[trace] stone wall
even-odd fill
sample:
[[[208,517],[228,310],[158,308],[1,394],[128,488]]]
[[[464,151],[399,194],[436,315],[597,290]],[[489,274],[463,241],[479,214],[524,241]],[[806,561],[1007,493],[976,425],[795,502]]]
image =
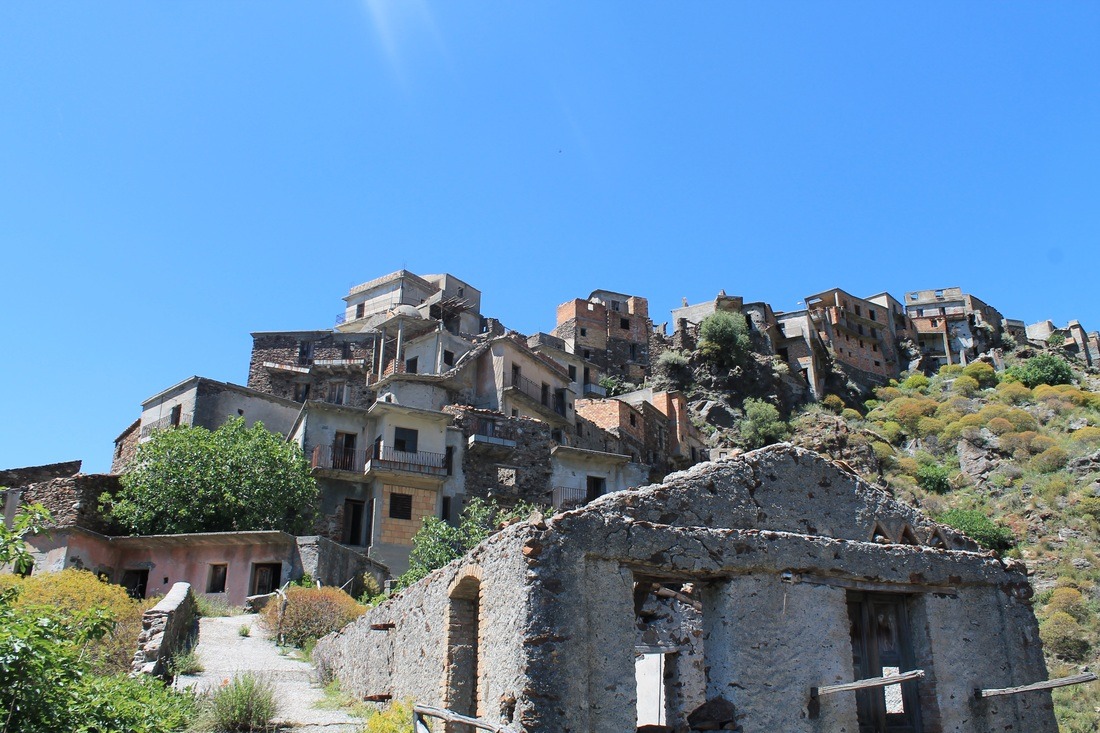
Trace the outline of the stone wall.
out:
[[[375,358],[373,334],[318,332],[253,333],[253,344],[247,386],[274,396],[297,401],[305,399],[325,400],[329,386],[338,383],[345,383],[349,389],[345,404],[367,407],[373,402],[373,392],[368,388],[367,377]],[[328,366],[317,362],[365,359],[365,366]],[[264,366],[265,362],[298,367],[301,371],[271,369]],[[302,345],[312,343],[312,354],[308,356]],[[309,385],[309,393],[305,397],[300,389],[305,385]]]
[[[368,572],[375,577],[381,588],[389,576],[389,572],[385,565],[369,558],[365,554],[320,536],[303,536],[296,538],[301,570],[325,585],[343,587],[352,597],[359,597],[363,591],[363,575]]]
[[[123,473],[133,460],[139,443],[140,431],[140,418],[133,423],[116,439],[110,473],[119,474]]]
[[[191,584],[178,581],[158,604],[143,614],[142,629],[138,638],[138,648],[132,664],[132,673],[155,675],[164,678],[170,677],[169,662],[174,655],[184,652],[192,645],[197,631],[198,613]]]
[[[1023,564],[966,549],[973,544],[817,456],[785,445],[670,476],[665,484],[606,496],[576,510],[507,527],[470,553],[388,600],[342,631],[321,640],[314,655],[322,669],[354,695],[453,707],[526,731],[626,732],[636,730],[637,688],[635,657],[639,642],[669,654],[665,676],[670,730],[713,730],[697,723],[700,699],[726,710],[722,725],[749,733],[854,733],[858,728],[855,695],[837,693],[810,704],[809,689],[855,679],[849,605],[870,592],[889,599],[908,615],[913,662],[928,674],[917,686],[925,730],[983,733],[1002,730],[1054,733],[1056,726],[1049,692],[979,702],[972,689],[1027,684],[1047,678]],[[871,534],[878,528],[908,527],[924,547]],[[651,595],[680,598],[686,605],[672,615],[655,606]],[[933,534],[953,550],[923,545]]]
[[[112,534],[118,529],[101,514],[99,506],[102,495],[116,492],[119,488],[119,477],[115,475],[99,474],[79,474],[60,478],[24,486],[21,492],[21,503],[40,503],[50,512],[53,526],[64,527],[78,525],[86,529],[105,534]]]
[[[82,462],[78,460],[37,466],[0,470],[0,487],[11,488],[19,488],[32,484],[45,482],[55,478],[70,477],[76,475],[80,470]]]

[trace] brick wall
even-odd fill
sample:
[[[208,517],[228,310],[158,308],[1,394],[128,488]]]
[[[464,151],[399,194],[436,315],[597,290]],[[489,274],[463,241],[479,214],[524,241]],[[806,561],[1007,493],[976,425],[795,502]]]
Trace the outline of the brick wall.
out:
[[[377,540],[384,544],[412,545],[412,538],[421,526],[425,517],[434,516],[437,492],[432,490],[392,485],[383,485],[383,500],[381,530]],[[390,497],[394,493],[412,495],[412,512],[410,520],[395,519],[390,517]]]

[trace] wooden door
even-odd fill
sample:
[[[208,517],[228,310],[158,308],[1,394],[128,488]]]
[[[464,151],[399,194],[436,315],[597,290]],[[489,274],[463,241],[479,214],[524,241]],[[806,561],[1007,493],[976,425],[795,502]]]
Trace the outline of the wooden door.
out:
[[[915,669],[907,613],[906,597],[898,595],[861,593],[850,593],[848,600],[854,667],[857,679],[885,676]],[[901,684],[856,691],[860,733],[921,733],[917,686],[918,680]]]

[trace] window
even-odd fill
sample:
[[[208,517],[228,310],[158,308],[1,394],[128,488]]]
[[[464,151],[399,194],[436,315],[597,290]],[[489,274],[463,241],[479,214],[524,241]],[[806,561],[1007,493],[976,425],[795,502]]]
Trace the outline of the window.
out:
[[[616,312],[620,311],[621,305],[618,301],[611,301],[611,309]]]
[[[413,496],[408,494],[392,493],[390,495],[389,517],[393,519],[404,520],[412,520],[412,512]]]
[[[856,316],[860,316],[861,314],[861,308],[858,304],[854,306]]]
[[[394,427],[394,450],[412,453],[417,453],[418,435],[418,431],[413,429]]]
[[[629,330],[630,326],[629,318],[620,318],[620,328],[624,330]]]
[[[589,349],[584,349],[583,352],[583,357],[586,361],[587,360],[591,358],[591,353]]]
[[[457,294],[460,298],[464,296],[464,288],[460,286],[457,290]]]
[[[408,374],[416,374],[418,366],[418,357],[413,357],[406,360],[405,365],[405,372]]]
[[[454,352],[448,350],[444,350],[443,355],[443,363],[448,366],[454,366],[455,361],[455,357]]]
[[[363,318],[365,314],[365,303],[360,303],[356,305],[355,316],[357,318]]]
[[[571,382],[576,382],[577,374],[577,369],[575,365],[568,365],[568,371],[569,377]]]
[[[346,400],[346,384],[343,382],[333,382],[328,385],[326,397],[326,401],[332,404],[341,405],[345,404]]]
[[[586,337],[587,335],[587,328],[580,328],[580,336],[582,337]]]
[[[182,411],[182,405],[176,405],[171,408],[170,415],[170,424],[173,426],[179,426],[181,421]]]
[[[308,365],[312,363],[314,351],[314,343],[309,341],[301,341],[299,345],[298,361],[299,365]]]
[[[636,416],[634,413],[630,413],[629,418],[629,422],[632,427],[636,426]]]
[[[869,308],[868,311],[868,315],[870,320],[875,321],[876,317],[875,310]]]
[[[564,437],[562,429],[551,429],[551,438],[556,442],[560,443],[564,443]]]
[[[630,344],[630,360],[633,361],[637,359],[637,344]]]
[[[210,576],[207,580],[207,593],[222,593],[226,592],[226,571],[230,569],[228,565],[210,565]]]
[[[448,476],[453,475],[454,451],[455,450],[453,446],[448,446],[445,448],[444,467]]]
[[[943,299],[944,297],[944,291],[942,290],[936,290],[934,294],[934,297],[938,299]]]
[[[297,402],[304,402],[309,398],[310,386],[309,384],[294,384],[293,400]]]

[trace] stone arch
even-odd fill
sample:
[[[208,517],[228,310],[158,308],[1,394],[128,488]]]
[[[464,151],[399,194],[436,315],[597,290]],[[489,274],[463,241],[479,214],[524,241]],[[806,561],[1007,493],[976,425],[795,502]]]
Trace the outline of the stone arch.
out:
[[[921,543],[910,525],[907,523],[903,525],[899,535],[899,543],[902,544],[919,546]]]
[[[484,669],[481,653],[482,644],[481,567],[468,566],[455,577],[448,590],[447,625],[447,652],[443,696],[444,706],[452,711],[472,717],[478,717],[483,713],[485,701],[482,693]],[[469,726],[460,724],[448,724],[445,729],[447,733],[474,733]]]

